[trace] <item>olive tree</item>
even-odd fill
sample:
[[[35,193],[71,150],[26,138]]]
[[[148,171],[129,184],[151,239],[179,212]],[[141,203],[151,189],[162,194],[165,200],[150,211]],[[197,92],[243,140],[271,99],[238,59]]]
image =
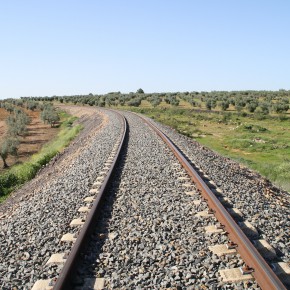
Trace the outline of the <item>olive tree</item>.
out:
[[[30,122],[30,119],[26,113],[19,109],[14,109],[14,114],[7,117],[6,122],[8,129],[8,135],[13,136],[19,136],[25,134],[27,131],[27,126]]]
[[[26,108],[29,110],[33,111],[38,107],[38,103],[34,101],[28,101],[26,105]]]
[[[0,155],[3,162],[3,168],[7,168],[8,166],[8,165],[6,161],[8,155],[17,156],[18,150],[19,140],[16,138],[12,138],[10,137],[6,139],[0,144]]]
[[[209,98],[206,102],[206,108],[209,110],[213,109],[212,108],[212,103],[210,99]]]
[[[287,112],[289,108],[289,104],[285,102],[278,102],[274,104],[273,105],[272,107],[275,113],[283,113]]]
[[[251,113],[253,113],[256,109],[258,107],[258,103],[256,102],[249,102],[248,104],[247,102],[246,108],[247,106],[247,110]]]
[[[130,106],[139,107],[141,103],[141,99],[139,98],[135,98],[133,99],[132,99],[127,103],[129,107]]]
[[[220,104],[221,109],[224,111],[226,111],[229,107],[229,103],[230,102],[226,101],[223,100]]]
[[[53,106],[46,106],[41,113],[41,118],[44,122],[45,124],[46,122],[48,123],[53,127],[60,119],[58,113],[54,110]]]

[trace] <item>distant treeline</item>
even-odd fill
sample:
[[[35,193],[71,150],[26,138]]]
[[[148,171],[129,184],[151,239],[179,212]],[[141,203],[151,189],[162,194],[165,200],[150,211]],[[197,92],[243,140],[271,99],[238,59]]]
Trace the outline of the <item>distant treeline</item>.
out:
[[[174,106],[179,106],[181,100],[189,103],[192,108],[211,110],[216,109],[216,108],[224,111],[228,110],[231,105],[237,112],[245,111],[252,113],[268,114],[272,112],[275,113],[285,113],[289,110],[290,90],[268,91],[222,91],[200,92],[195,91],[191,92],[150,93],[146,93],[140,88],[136,93],[132,92],[128,94],[124,94],[120,92],[111,92],[107,94],[99,95],[95,94],[66,96],[38,97],[22,98],[23,100],[27,99],[29,101],[57,101],[63,103],[69,103],[86,105],[103,107],[120,106],[132,106],[136,107],[140,106],[142,100],[146,100],[154,107],[159,106],[162,102]]]

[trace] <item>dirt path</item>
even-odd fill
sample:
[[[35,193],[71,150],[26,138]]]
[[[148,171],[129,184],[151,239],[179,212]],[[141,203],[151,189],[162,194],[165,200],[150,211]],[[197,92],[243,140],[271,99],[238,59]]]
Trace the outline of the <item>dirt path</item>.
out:
[[[68,105],[64,105],[60,104],[55,106],[56,107],[66,111],[70,114],[77,117],[91,116],[96,113],[96,107],[78,106]]]

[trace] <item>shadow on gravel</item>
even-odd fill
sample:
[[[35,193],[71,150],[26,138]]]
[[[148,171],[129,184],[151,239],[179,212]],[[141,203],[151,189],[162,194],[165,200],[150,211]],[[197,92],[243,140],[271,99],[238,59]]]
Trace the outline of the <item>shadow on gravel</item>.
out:
[[[112,215],[113,207],[116,197],[116,191],[120,186],[122,173],[126,160],[128,148],[129,134],[129,127],[127,127],[127,134],[124,140],[124,145],[115,169],[112,174],[108,188],[104,194],[101,206],[101,211],[97,219],[95,228],[92,232],[90,239],[87,243],[85,247],[85,251],[81,255],[80,262],[77,269],[77,274],[74,283],[76,287],[83,285],[85,277],[86,278],[96,277],[95,269],[98,259],[100,255],[103,251],[102,249],[105,242],[108,238],[109,232],[109,223],[111,219]]]

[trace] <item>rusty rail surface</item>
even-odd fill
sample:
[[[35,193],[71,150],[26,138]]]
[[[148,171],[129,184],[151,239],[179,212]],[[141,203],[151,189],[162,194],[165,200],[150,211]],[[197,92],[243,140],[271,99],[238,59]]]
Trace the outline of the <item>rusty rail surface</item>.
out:
[[[123,129],[121,141],[119,145],[117,153],[115,156],[111,166],[100,188],[100,190],[84,223],[78,236],[60,273],[53,288],[55,290],[68,290],[73,289],[73,280],[80,257],[80,255],[89,237],[89,235],[93,227],[100,212],[102,198],[106,189],[108,185],[114,169],[119,158],[121,150],[123,147],[124,141],[127,134],[127,121],[125,117],[118,113],[117,113],[121,119],[123,123]]]
[[[237,250],[248,267],[252,269],[252,273],[257,282],[262,289],[286,289],[286,288],[267,263],[250,241],[231,216],[215,195],[180,151],[166,135],[152,123],[141,115],[134,114],[138,116],[156,132],[168,146],[187,172],[207,202],[209,207],[213,210],[215,215],[219,222],[223,225],[231,240],[233,242],[237,245]]]

